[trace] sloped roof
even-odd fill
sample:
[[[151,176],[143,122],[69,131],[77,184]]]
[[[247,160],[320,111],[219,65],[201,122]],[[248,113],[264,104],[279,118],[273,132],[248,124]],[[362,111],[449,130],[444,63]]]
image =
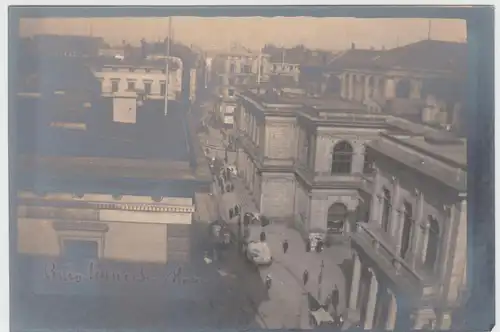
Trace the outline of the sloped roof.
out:
[[[345,69],[354,68],[364,67],[370,64],[376,57],[381,55],[385,51],[376,50],[354,49],[350,49],[345,51],[338,54],[331,59],[328,65],[330,70],[341,70]]]
[[[412,69],[420,69],[434,71],[453,71],[466,70],[467,64],[467,44],[463,43],[432,40],[423,40],[418,42],[385,51],[380,53],[380,57],[375,58],[369,65],[383,69],[397,68]]]

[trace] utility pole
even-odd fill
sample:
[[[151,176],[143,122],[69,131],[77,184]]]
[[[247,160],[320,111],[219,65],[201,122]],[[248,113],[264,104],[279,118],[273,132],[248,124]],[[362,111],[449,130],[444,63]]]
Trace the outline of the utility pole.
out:
[[[172,17],[168,17],[168,33],[166,49],[165,66],[165,90],[164,111],[164,115],[167,116],[168,112],[168,102],[169,80],[169,62],[171,38],[172,22]]]
[[[428,21],[428,35],[427,39],[430,40],[431,40],[431,35],[432,25],[432,21],[430,18]]]
[[[262,72],[261,74],[262,58],[262,47],[259,51],[258,60],[258,70],[257,83],[259,87],[261,79]]]

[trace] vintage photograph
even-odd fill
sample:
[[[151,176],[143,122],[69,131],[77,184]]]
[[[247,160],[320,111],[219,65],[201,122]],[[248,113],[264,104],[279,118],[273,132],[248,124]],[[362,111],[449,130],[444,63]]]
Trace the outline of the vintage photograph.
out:
[[[464,19],[387,19],[287,17],[200,17],[172,16],[159,18],[131,17],[95,18],[25,18],[20,21],[17,40],[14,94],[16,173],[16,246],[20,295],[12,325],[18,329],[207,329],[312,329],[326,326],[329,330],[460,330],[464,325],[465,304],[469,295],[467,264],[468,247],[467,188],[467,28]]]

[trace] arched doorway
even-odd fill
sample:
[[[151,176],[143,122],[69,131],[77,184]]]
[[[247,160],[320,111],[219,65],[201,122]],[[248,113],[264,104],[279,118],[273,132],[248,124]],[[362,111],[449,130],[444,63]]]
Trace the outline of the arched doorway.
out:
[[[327,221],[327,229],[328,233],[339,234],[343,232],[345,226],[345,222],[347,218],[348,210],[346,206],[342,203],[333,203],[328,210]]]
[[[409,79],[402,79],[397,83],[396,88],[396,98],[402,98],[407,99],[410,97],[411,87],[411,83]]]

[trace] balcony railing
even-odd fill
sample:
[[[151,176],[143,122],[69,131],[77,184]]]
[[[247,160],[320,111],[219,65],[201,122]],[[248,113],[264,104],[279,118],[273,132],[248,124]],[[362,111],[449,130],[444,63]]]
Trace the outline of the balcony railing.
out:
[[[392,267],[394,273],[404,279],[408,280],[411,284],[416,285],[423,286],[423,279],[412,267],[408,262],[397,254],[395,246],[387,240],[383,239],[383,236],[373,227],[371,227],[370,223],[364,223],[358,222],[356,225],[356,233],[353,237],[353,241],[359,241],[368,244],[371,248],[373,253],[374,253]],[[413,257],[407,257],[410,261]]]

